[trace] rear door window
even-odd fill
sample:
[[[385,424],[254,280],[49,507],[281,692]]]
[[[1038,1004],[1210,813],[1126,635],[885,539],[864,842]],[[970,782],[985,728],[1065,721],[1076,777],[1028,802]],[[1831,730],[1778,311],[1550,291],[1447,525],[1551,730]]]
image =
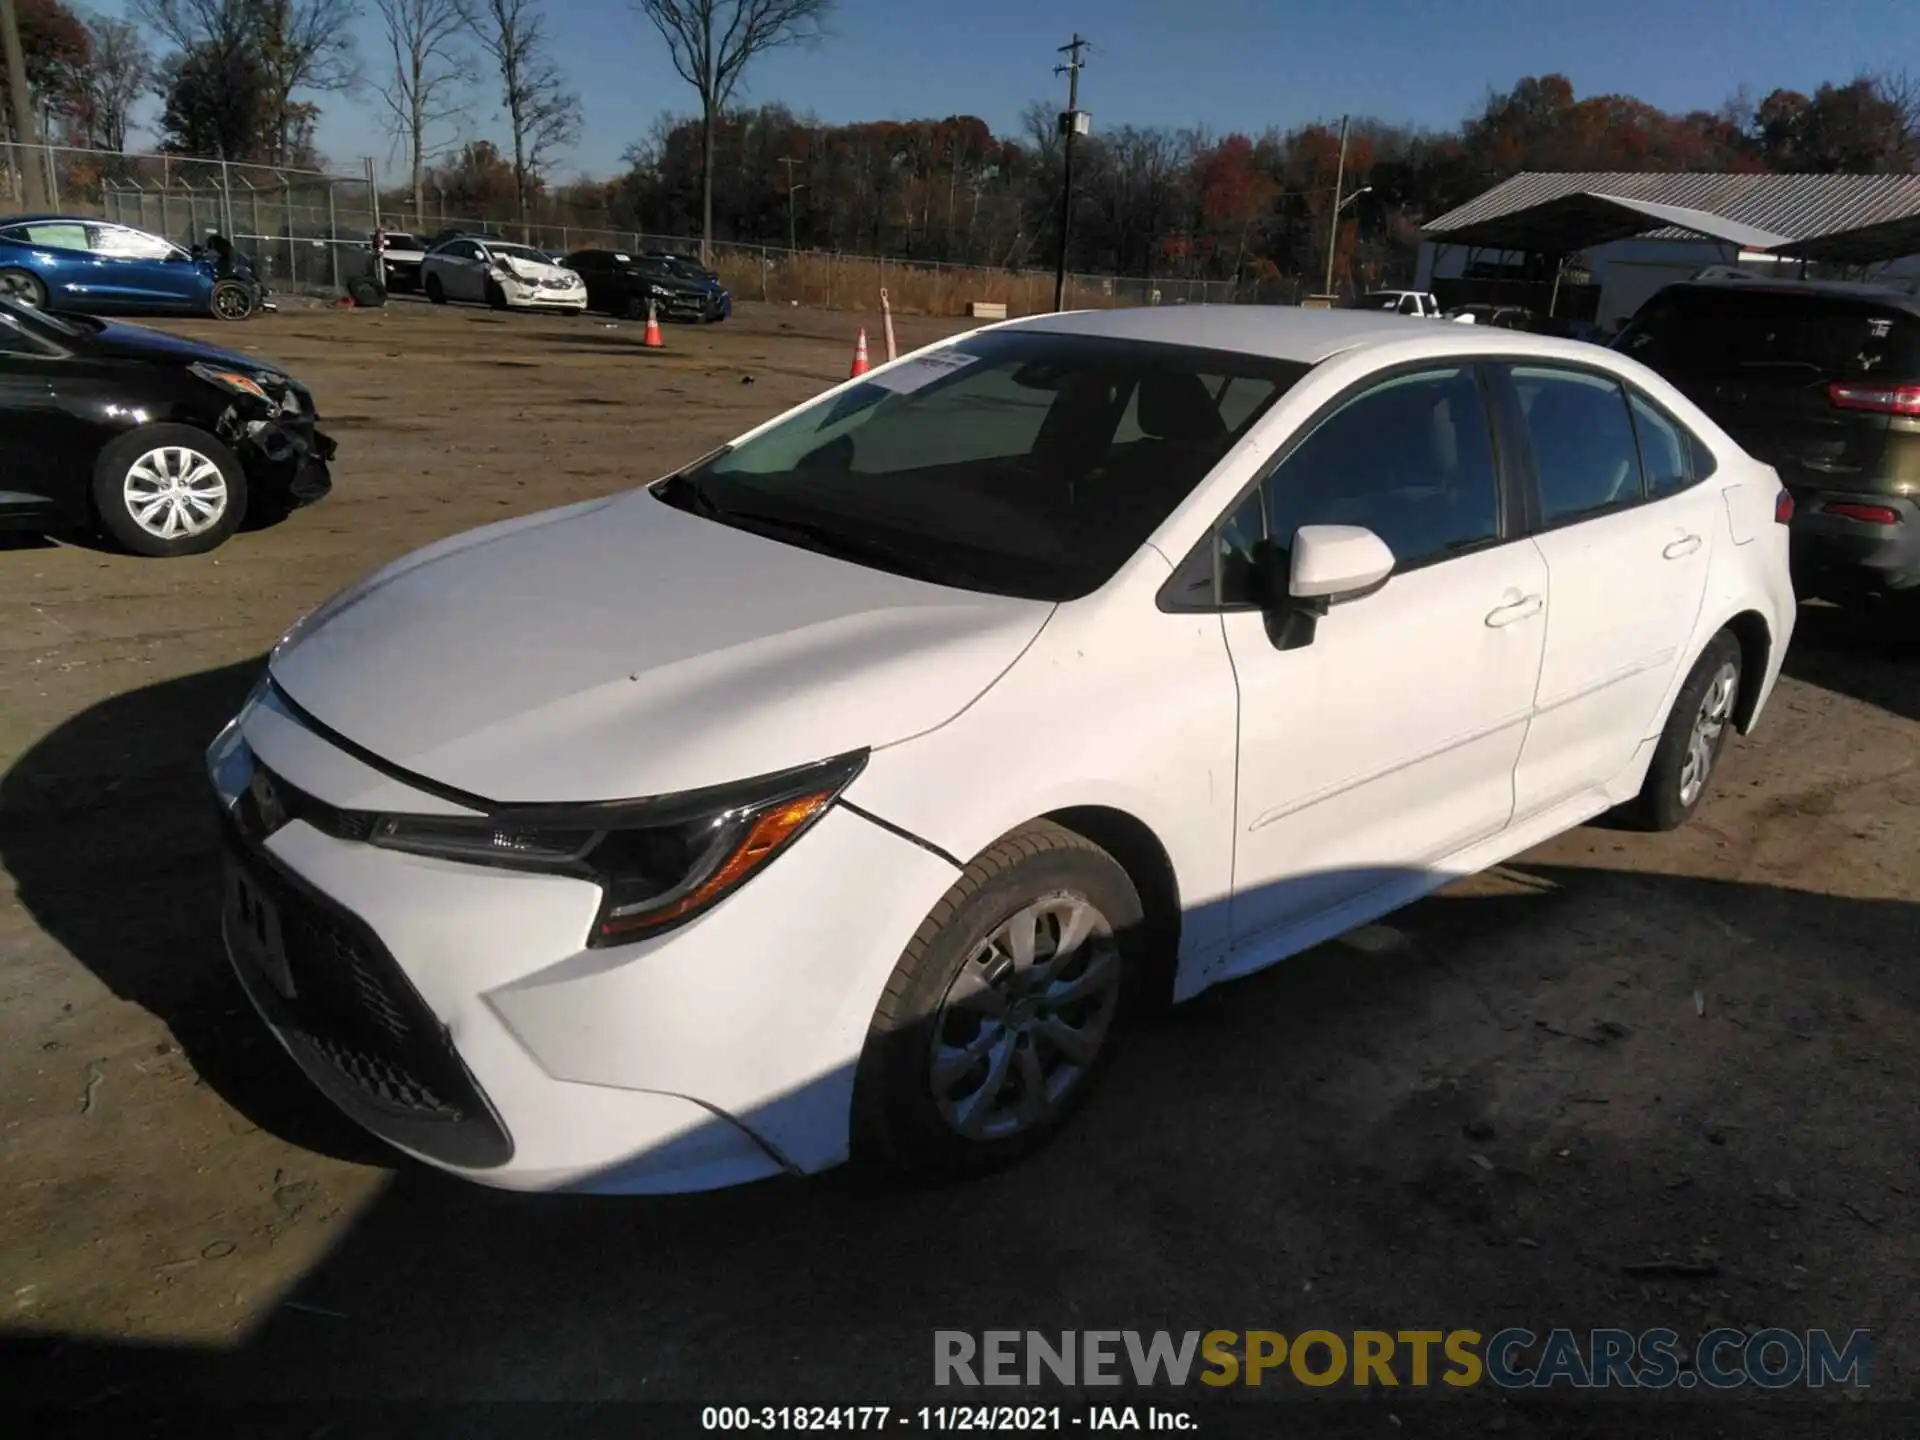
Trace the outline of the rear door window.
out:
[[[1544,524],[1550,527],[1637,503],[1643,497],[1642,474],[1634,427],[1621,385],[1609,378],[1588,372],[1547,367],[1513,366],[1509,372],[1526,424],[1533,451]]]

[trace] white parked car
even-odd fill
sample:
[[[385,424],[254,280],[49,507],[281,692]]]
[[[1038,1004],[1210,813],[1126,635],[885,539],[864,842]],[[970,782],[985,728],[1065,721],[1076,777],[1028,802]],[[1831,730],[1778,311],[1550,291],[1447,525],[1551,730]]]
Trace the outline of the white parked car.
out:
[[[421,288],[435,305],[457,300],[487,303],[494,308],[558,309],[585,312],[588,292],[579,274],[553,261],[552,257],[529,246],[480,237],[458,237],[446,240],[427,253],[419,268]]]
[[[1381,311],[1421,318],[1442,318],[1443,311],[1436,297],[1428,292],[1389,290],[1362,293],[1356,296],[1347,308],[1360,310]]]
[[[225,934],[241,980],[295,1059],[353,1118],[414,1155],[473,1179],[511,1187],[680,1191],[832,1166],[856,1150],[936,1173],[990,1167],[1045,1141],[1086,1097],[1137,1002],[1186,996],[1278,961],[1617,806],[1660,828],[1694,812],[1731,731],[1751,728],[1774,685],[1795,619],[1781,483],[1664,380],[1616,352],[1528,335],[1340,312],[1190,307],[1052,315],[977,330],[847,382],[653,486],[473,531],[393,563],[296,624],[207,758],[231,839]]]

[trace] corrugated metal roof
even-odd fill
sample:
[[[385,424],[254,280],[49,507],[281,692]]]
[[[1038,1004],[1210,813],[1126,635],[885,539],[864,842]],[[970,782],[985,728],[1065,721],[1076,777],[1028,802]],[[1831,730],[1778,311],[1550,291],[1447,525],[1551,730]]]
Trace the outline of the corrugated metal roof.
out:
[[[1591,192],[1711,212],[1734,221],[1795,240],[1838,233],[1920,215],[1920,175],[1760,174],[1589,172],[1523,172],[1427,224],[1424,232],[1433,239],[1574,194]],[[1646,238],[1694,238],[1696,233],[1678,226],[1650,232]]]

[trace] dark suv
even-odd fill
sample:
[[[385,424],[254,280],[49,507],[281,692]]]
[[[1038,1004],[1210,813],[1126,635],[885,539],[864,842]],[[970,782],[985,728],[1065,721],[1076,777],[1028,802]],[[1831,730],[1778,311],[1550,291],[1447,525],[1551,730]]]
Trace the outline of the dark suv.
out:
[[[1800,593],[1839,601],[1906,590],[1920,600],[1920,301],[1899,291],[1864,285],[1698,281],[1666,287],[1644,304],[1614,345],[1664,375],[1726,429],[1749,453],[1775,468],[1793,496],[1793,569]]]

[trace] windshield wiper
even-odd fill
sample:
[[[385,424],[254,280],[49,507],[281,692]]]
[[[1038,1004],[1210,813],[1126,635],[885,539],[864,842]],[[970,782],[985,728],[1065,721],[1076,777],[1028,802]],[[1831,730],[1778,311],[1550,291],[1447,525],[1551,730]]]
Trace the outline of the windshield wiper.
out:
[[[875,537],[848,533],[831,526],[799,519],[728,507],[718,512],[718,517],[773,538],[790,538],[802,542],[806,547],[841,558],[874,565],[935,583],[953,583],[931,569],[918,553]]]

